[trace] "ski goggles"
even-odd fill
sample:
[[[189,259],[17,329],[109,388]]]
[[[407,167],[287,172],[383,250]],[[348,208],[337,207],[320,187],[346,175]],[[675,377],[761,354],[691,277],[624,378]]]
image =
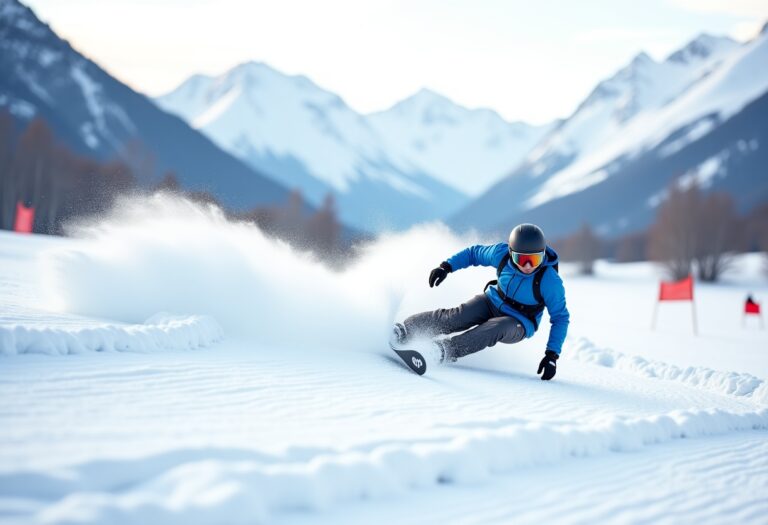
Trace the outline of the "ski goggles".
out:
[[[541,265],[544,261],[545,255],[545,251],[534,253],[521,253],[510,251],[510,256],[513,262],[519,267],[523,267],[529,262],[534,269]]]

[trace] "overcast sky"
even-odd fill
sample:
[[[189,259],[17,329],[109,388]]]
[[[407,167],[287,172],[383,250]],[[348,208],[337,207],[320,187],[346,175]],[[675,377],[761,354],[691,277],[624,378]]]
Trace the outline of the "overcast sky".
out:
[[[364,113],[385,109],[425,86],[467,107],[491,107],[508,119],[540,123],[569,115],[598,81],[614,73],[643,50],[659,61],[701,32],[731,36],[743,40],[753,37],[768,18],[768,0],[507,0],[270,0],[22,0],[57,32],[123,82],[149,95],[164,94],[195,73],[219,74],[239,63],[251,60],[262,61],[287,74],[305,74],[322,87],[339,94],[353,108]]]

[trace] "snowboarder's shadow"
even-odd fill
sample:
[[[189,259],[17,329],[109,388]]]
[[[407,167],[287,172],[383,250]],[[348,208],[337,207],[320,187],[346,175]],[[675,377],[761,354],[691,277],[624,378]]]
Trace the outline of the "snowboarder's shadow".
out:
[[[445,383],[447,382],[434,376],[430,375],[431,370],[433,373],[435,368],[439,367],[443,369],[451,369],[488,375],[494,375],[506,379],[511,379],[528,380],[532,377],[523,373],[519,373],[483,368],[469,365],[453,364],[448,365],[444,364],[430,363],[425,374],[420,378],[439,383]],[[403,365],[402,361],[392,356],[386,355],[383,358],[391,363],[396,368],[415,375],[413,372]]]
[[[471,365],[457,364],[450,365],[450,367],[467,373],[493,377],[510,381],[533,382],[549,388],[555,388],[562,392],[563,391],[598,393],[605,391],[605,395],[616,396],[616,392],[595,384],[588,385],[570,382],[566,377],[556,377],[551,381],[542,381],[541,376],[524,372],[515,372],[508,370],[501,370]]]
[[[506,370],[502,370],[486,368],[471,365],[461,364],[453,364],[449,366],[453,369],[460,370],[472,373],[476,373],[486,375],[490,375],[501,378],[506,379],[528,380],[532,378],[529,374],[514,372]]]
[[[599,393],[600,390],[605,390],[607,395],[616,395],[615,391],[604,389],[598,385],[587,385],[569,382],[565,377],[557,377],[551,381],[542,381],[539,375],[522,372],[483,367],[475,365],[458,363],[444,364],[430,363],[427,370],[426,374],[420,377],[434,382],[445,383],[444,379],[431,374],[437,369],[441,372],[450,370],[493,377],[509,381],[534,382],[538,384],[548,385],[552,388],[557,388],[561,390],[570,390],[582,392],[586,391]],[[393,367],[411,374],[416,375],[396,357],[388,355],[381,355],[385,360],[391,363]]]
[[[641,392],[626,390],[618,390],[598,384],[590,383],[572,382],[566,376],[562,377],[559,376],[550,381],[542,381],[540,375],[504,370],[492,369],[469,365],[454,364],[450,367],[464,372],[486,376],[491,376],[505,380],[536,384],[546,388],[549,392],[557,392],[557,395],[567,395],[571,396],[586,395],[591,397],[597,395],[601,399],[610,399],[615,401],[619,397],[625,398],[626,402],[642,403],[647,402],[647,397]]]

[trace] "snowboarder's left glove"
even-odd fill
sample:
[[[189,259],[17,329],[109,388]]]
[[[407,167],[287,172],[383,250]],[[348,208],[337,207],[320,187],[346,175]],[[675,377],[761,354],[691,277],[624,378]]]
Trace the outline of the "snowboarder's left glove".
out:
[[[551,380],[555,376],[556,372],[556,362],[559,356],[558,354],[550,350],[547,350],[544,357],[541,361],[538,368],[537,374],[544,372],[541,378],[543,380]]]
[[[430,287],[439,286],[443,281],[447,277],[448,273],[452,272],[452,268],[450,264],[444,261],[436,268],[431,271],[429,277],[429,283]]]

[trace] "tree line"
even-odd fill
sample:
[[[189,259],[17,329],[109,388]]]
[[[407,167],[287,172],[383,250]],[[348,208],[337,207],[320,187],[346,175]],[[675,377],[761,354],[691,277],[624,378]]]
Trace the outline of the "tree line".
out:
[[[255,224],[268,235],[284,240],[295,247],[313,252],[328,262],[337,262],[349,253],[351,245],[343,239],[341,225],[337,218],[335,202],[332,194],[328,194],[320,208],[314,211],[309,208],[299,190],[291,191],[286,202],[268,206],[259,206],[245,212],[228,211],[210,192],[188,191],[183,189],[175,172],[167,172],[161,180],[152,190],[175,194],[200,203],[211,204],[221,208],[230,220],[245,221]]]
[[[34,119],[20,132],[16,131],[13,118],[6,110],[0,114],[0,229],[13,230],[18,203],[35,209],[33,228],[34,233],[64,235],[64,224],[72,219],[101,214],[109,210],[118,196],[158,191],[170,192],[194,201],[217,205],[232,219],[255,223],[266,233],[300,248],[313,251],[326,261],[341,263],[350,257],[352,240],[344,237],[332,194],[328,195],[319,210],[310,210],[299,191],[291,192],[286,202],[256,207],[246,212],[229,211],[210,192],[185,190],[175,173],[168,172],[148,189],[136,181],[158,180],[151,155],[138,143],[128,144],[116,160],[98,161],[74,153],[57,141],[47,123],[41,118]],[[650,228],[615,239],[603,238],[586,224],[573,234],[552,243],[565,261],[578,261],[582,273],[592,274],[596,258],[611,258],[619,262],[654,260],[664,265],[671,278],[678,279],[695,272],[701,281],[716,281],[728,266],[732,253],[739,251],[768,251],[768,202],[745,215],[737,215],[732,198],[727,193],[704,192],[695,185],[683,188],[676,184],[670,187]]]
[[[48,234],[62,234],[64,222],[74,217],[99,213],[108,209],[117,195],[129,191],[135,187],[135,179],[129,166],[122,161],[99,162],[77,155],[56,141],[50,128],[42,119],[33,119],[20,134],[15,133],[14,119],[6,112],[1,112],[0,117],[0,228],[10,230],[14,228],[17,205],[35,208],[33,232]]]
[[[64,235],[64,225],[70,220],[105,213],[113,206],[116,197],[159,191],[169,192],[197,202],[217,205],[230,219],[253,222],[268,234],[286,241],[302,249],[314,251],[323,259],[339,260],[350,247],[344,242],[332,195],[327,196],[322,206],[317,211],[311,211],[298,191],[292,192],[286,202],[256,207],[244,213],[228,209],[210,192],[185,190],[175,172],[166,172],[157,183],[144,188],[136,181],[157,180],[152,155],[138,143],[129,143],[115,160],[97,161],[75,153],[58,141],[43,118],[32,119],[22,131],[16,131],[14,118],[5,110],[0,115],[0,228],[13,231],[18,204],[34,209],[33,233]]]
[[[737,252],[757,251],[768,252],[768,203],[764,203],[745,214],[737,213],[733,198],[725,192],[705,192],[695,184],[685,187],[675,183],[667,189],[666,197],[658,208],[654,223],[645,231],[635,232],[616,239],[607,239],[600,236],[586,223],[577,232],[553,243],[563,260],[577,262],[581,274],[593,274],[595,260],[599,258],[611,258],[618,262],[629,262],[649,260],[661,263],[670,278],[676,281],[694,273],[698,279],[705,282],[716,282],[732,262],[732,255]]]

